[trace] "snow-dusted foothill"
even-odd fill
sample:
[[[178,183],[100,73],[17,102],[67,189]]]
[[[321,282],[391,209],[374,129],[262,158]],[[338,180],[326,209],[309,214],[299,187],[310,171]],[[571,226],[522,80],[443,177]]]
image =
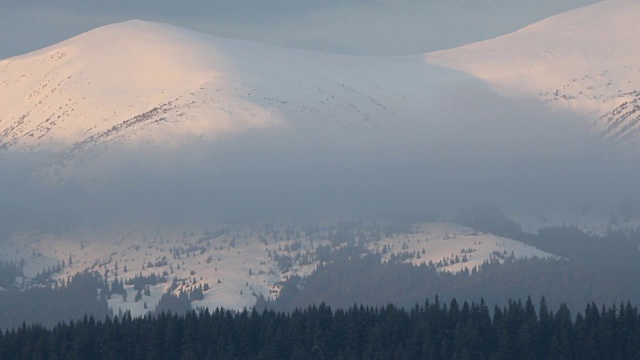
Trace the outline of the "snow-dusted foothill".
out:
[[[131,224],[118,231],[113,227],[77,227],[61,233],[26,232],[14,234],[9,242],[0,243],[0,260],[24,263],[25,286],[38,286],[38,279],[62,281],[79,272],[96,271],[109,281],[122,280],[127,295],[112,293],[108,303],[114,312],[129,311],[136,316],[154,310],[163,293],[190,294],[199,288],[203,289],[203,298],[192,300],[192,307],[240,309],[253,306],[258,296],[273,299],[279,295],[283,283],[293,276],[304,277],[311,274],[322,262],[331,261],[330,253],[354,241],[361,244],[363,251],[381,254],[381,261],[388,262],[393,256],[396,261],[431,265],[438,271],[456,272],[465,269],[470,271],[488,261],[496,260],[555,257],[550,254],[518,241],[476,231],[470,228],[446,222],[433,222],[418,224],[404,231],[374,236],[370,227],[364,226],[342,231],[340,225],[319,226],[315,225],[304,226],[273,223],[230,225],[221,224],[205,228],[192,225],[176,228]],[[154,275],[165,280],[149,286],[148,294],[142,293],[137,300],[132,279]]]

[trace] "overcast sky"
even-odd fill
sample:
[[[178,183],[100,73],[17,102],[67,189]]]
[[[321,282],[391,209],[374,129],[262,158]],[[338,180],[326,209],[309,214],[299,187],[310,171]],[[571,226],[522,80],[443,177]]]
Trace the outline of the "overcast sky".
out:
[[[504,34],[551,15],[596,2],[597,0],[326,0],[188,0],[179,1],[159,0],[113,0],[100,2],[81,0],[1,0],[0,8],[0,58],[18,55],[50,45],[99,26],[136,18],[171,23],[221,36],[245,39],[281,46],[350,54],[397,54],[418,53],[451,47]]]

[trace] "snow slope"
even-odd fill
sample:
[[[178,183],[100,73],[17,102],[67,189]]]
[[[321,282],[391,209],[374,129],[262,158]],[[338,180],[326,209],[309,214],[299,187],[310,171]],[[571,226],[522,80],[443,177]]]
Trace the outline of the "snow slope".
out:
[[[404,258],[404,262],[419,265],[423,264],[435,267],[438,271],[451,272],[457,272],[465,269],[471,272],[474,267],[478,268],[486,261],[503,261],[507,258],[518,259],[556,257],[551,254],[538,249],[522,242],[490,234],[476,231],[468,227],[446,222],[433,222],[419,225],[414,233],[406,234],[400,234],[382,239],[369,245],[370,250],[382,253],[383,261],[388,261],[393,256]]]
[[[138,21],[133,21],[94,30],[48,48],[0,62],[0,148],[20,147],[30,149],[59,146],[80,149],[92,143],[108,141],[124,141],[129,138],[171,143],[183,135],[220,134],[245,128],[266,126],[277,122],[268,116],[261,116],[260,109],[238,98],[229,98],[228,93],[211,98],[216,89],[236,86],[226,73],[229,60],[200,36],[174,27]],[[215,120],[204,122],[204,114]],[[153,129],[137,131],[149,126]]]
[[[558,107],[567,108],[592,119],[594,128],[608,138],[621,139],[632,137],[640,127],[640,15],[640,2],[633,0],[608,0],[551,17],[510,34],[493,39],[452,49],[425,54],[425,59],[428,63],[437,64],[466,72],[485,81],[502,94],[534,97]]]
[[[145,296],[138,302],[134,301],[133,285],[125,286],[128,292],[128,299],[124,302],[120,295],[113,295],[109,303],[115,312],[130,310],[135,316],[154,309],[162,294],[168,291],[174,278],[178,280],[179,286],[171,291],[176,295],[183,291],[190,292],[192,287],[209,286],[204,299],[194,302],[193,306],[221,307],[236,309],[252,306],[260,294],[268,298],[279,295],[280,283],[295,274],[303,276],[313,271],[317,262],[312,254],[317,247],[328,243],[327,239],[315,238],[298,228],[296,238],[285,234],[284,228],[274,230],[270,227],[259,224],[242,226],[221,224],[208,226],[190,224],[181,228],[140,224],[134,225],[129,224],[120,226],[77,226],[62,232],[51,232],[27,231],[14,234],[8,242],[0,243],[0,260],[24,261],[24,275],[27,286],[32,285],[36,275],[65,262],[65,267],[61,271],[52,273],[52,279],[62,280],[82,271],[97,271],[110,281],[117,277],[125,281],[140,275],[145,276],[166,274],[168,282],[151,287],[151,296]],[[147,310],[142,306],[147,302]]]
[[[332,135],[325,141],[343,144],[357,143],[357,134],[362,130],[418,119],[437,102],[435,94],[456,75],[437,66],[425,66],[419,56],[392,58],[349,57],[277,48],[235,40],[222,39],[168,25],[135,20],[99,28],[39,51],[0,61],[0,149],[32,151],[44,150],[60,154],[76,154],[100,144],[125,144],[129,146],[151,144],[174,148],[196,138],[214,139],[252,129],[304,127],[313,126],[323,134]]]
[[[210,287],[204,293],[204,299],[191,303],[196,307],[240,309],[253,306],[259,294],[271,299],[279,296],[283,283],[294,275],[305,277],[312,273],[320,263],[328,260],[317,250],[337,249],[345,245],[332,240],[338,228],[332,226],[298,226],[273,223],[237,225],[221,224],[208,226],[190,224],[183,227],[166,227],[148,224],[113,226],[77,226],[58,232],[24,231],[13,234],[8,242],[0,242],[0,260],[24,261],[25,286],[33,285],[37,275],[64,263],[64,268],[50,275],[54,280],[60,281],[85,270],[98,272],[111,282],[116,278],[126,281],[139,275],[166,274],[168,282],[150,287],[150,295],[143,295],[139,302],[134,299],[136,292],[131,285],[125,285],[127,300],[114,293],[109,301],[110,307],[116,312],[129,310],[134,315],[141,315],[154,309],[163,293],[171,291],[175,294],[205,285]],[[518,241],[475,231],[470,228],[446,222],[432,222],[416,225],[410,232],[402,232],[376,239],[361,238],[365,243],[363,250],[382,254],[382,261],[388,261],[392,256],[414,265],[431,264],[439,271],[456,272],[465,269],[471,270],[485,261],[536,257],[543,258],[555,256]],[[171,288],[174,277],[179,282],[176,288]]]

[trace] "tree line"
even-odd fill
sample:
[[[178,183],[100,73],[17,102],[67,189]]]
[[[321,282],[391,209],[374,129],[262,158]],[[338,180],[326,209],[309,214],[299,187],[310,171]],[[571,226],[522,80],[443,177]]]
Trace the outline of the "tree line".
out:
[[[51,328],[62,321],[82,318],[83,314],[90,314],[100,318],[105,318],[112,314],[105,299],[98,297],[97,289],[105,286],[101,277],[97,273],[86,272],[79,273],[60,283],[56,282],[52,285],[33,287],[23,290],[13,287],[0,292],[0,330],[19,326],[24,323],[29,324],[42,324]],[[0,359],[5,359],[1,355]]]
[[[49,330],[39,325],[23,326],[0,334],[0,359],[7,359],[481,359],[640,359],[640,319],[637,308],[628,303],[600,308],[592,303],[574,317],[564,303],[555,312],[549,308],[543,297],[537,309],[531,301],[509,301],[508,305],[490,310],[483,300],[478,303],[458,303],[455,299],[443,304],[437,299],[406,309],[390,305],[379,307],[353,306],[347,309],[334,310],[323,304],[287,313],[270,310],[233,312],[219,309],[188,312],[184,315],[161,314],[155,317],[133,318],[129,315],[98,321],[91,317],[76,322],[62,323]]]
[[[407,308],[434,294],[440,295],[440,299],[447,302],[454,298],[468,300],[483,297],[491,309],[495,305],[504,306],[510,298],[525,298],[529,296],[538,299],[544,296],[550,307],[558,308],[564,302],[573,310],[581,309],[588,303],[610,304],[629,301],[636,306],[640,303],[640,288],[638,284],[638,271],[625,265],[617,265],[568,260],[542,259],[538,258],[487,262],[478,267],[456,273],[440,273],[426,265],[415,266],[407,263],[393,262],[382,263],[379,255],[363,255],[360,249],[345,247],[333,253],[332,261],[319,266],[314,272],[305,278],[293,277],[286,281],[278,297],[271,301],[259,296],[256,305],[259,309],[266,308],[282,311],[289,311],[315,303],[325,302],[335,308],[346,308],[355,303],[376,306],[392,303]]]

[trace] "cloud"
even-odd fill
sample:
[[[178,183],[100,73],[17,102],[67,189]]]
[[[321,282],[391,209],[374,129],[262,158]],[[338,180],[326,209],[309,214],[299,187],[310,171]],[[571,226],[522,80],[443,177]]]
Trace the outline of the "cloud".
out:
[[[585,128],[583,120],[567,113],[553,111],[535,102],[502,98],[491,92],[477,88],[447,93],[433,113],[407,123],[386,125],[381,128],[357,128],[358,136],[370,142],[369,146],[324,147],[323,138],[313,136],[319,131],[327,133],[345,129],[325,128],[328,124],[304,124],[293,127],[256,130],[213,141],[193,141],[176,150],[133,152],[126,148],[95,149],[95,157],[77,166],[65,181],[54,185],[37,177],[29,156],[4,152],[0,168],[3,175],[0,188],[3,205],[31,209],[29,214],[66,214],[66,218],[89,222],[102,221],[216,222],[243,219],[287,218],[297,220],[339,219],[428,210],[444,213],[462,206],[488,202],[525,209],[543,203],[561,207],[578,202],[598,206],[630,196],[638,197],[637,183],[640,173],[633,165],[635,157],[625,156],[628,147],[601,142]],[[378,141],[380,132],[385,134],[384,142]],[[348,139],[351,134],[346,132],[341,138]]]

